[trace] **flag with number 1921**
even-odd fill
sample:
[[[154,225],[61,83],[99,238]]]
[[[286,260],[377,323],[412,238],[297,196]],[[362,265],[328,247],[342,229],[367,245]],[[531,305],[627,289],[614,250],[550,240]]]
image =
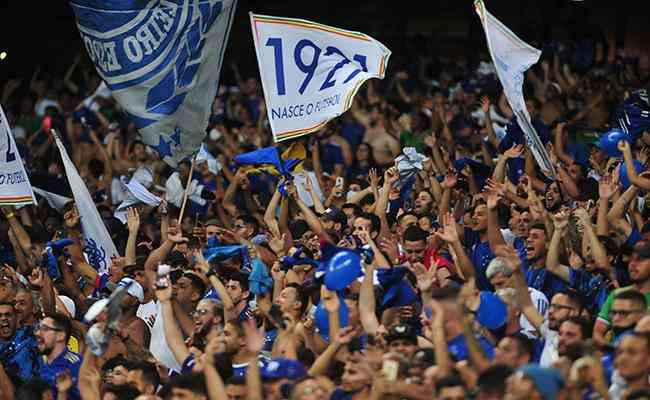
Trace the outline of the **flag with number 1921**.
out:
[[[366,34],[336,28],[304,20],[258,15],[250,13],[251,25],[266,103],[269,122],[276,142],[298,137],[320,129],[330,120],[348,110],[359,87],[369,78],[383,78],[391,52],[381,43]]]

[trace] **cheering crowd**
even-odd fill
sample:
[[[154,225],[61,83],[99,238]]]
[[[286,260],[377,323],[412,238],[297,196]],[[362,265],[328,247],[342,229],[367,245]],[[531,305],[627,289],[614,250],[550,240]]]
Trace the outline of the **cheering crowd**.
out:
[[[23,207],[2,206],[0,232],[0,399],[416,399],[650,399],[650,198],[650,176],[645,173],[650,153],[650,106],[645,89],[650,73],[647,57],[637,61],[607,51],[603,42],[566,41],[545,44],[542,60],[525,74],[524,94],[532,121],[556,171],[541,171],[509,107],[488,56],[475,59],[423,53],[390,66],[386,80],[365,82],[350,110],[319,131],[288,142],[273,145],[262,90],[256,77],[244,77],[233,63],[213,103],[202,159],[182,161],[174,170],[140,140],[136,129],[80,55],[62,78],[37,70],[30,81],[15,79],[3,83],[1,103],[40,203]],[[85,183],[119,253],[107,267],[97,263],[93,248],[84,238],[80,213],[72,197],[50,128],[57,130]],[[126,184],[134,180],[161,201],[146,202]]]

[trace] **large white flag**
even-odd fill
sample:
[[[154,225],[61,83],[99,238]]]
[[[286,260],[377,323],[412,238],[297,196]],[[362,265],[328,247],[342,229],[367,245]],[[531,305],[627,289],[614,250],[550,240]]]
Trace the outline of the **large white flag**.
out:
[[[11,130],[5,115],[0,106],[0,117],[2,121],[0,123],[0,205],[17,205],[36,204],[34,194],[19,153],[18,152]]]
[[[84,237],[84,250],[90,264],[94,266],[101,272],[107,271],[110,266],[111,257],[120,256],[94,203],[86,186],[73,163],[70,159],[64,146],[56,131],[52,130],[54,137],[62,159],[67,178],[71,188],[76,206],[80,216]]]
[[[251,14],[250,18],[255,46],[265,97],[269,121],[276,142],[297,137],[318,130],[330,120],[348,110],[359,87],[369,78],[383,78],[391,52],[381,43],[369,36],[362,33],[344,30],[304,20]]]
[[[179,161],[196,152],[205,136],[212,103],[217,93],[220,71],[237,0],[69,0],[75,14],[78,28],[89,56],[114,98],[129,115],[141,134],[143,141],[157,150],[164,161],[173,166]]]
[[[497,19],[486,10],[482,0],[475,0],[475,6],[485,31],[488,47],[507,100],[516,118],[518,123],[525,135],[527,143],[540,167],[547,175],[555,176],[554,169],[544,146],[531,123],[531,119],[526,107],[523,92],[524,72],[539,60],[541,52],[523,41]]]

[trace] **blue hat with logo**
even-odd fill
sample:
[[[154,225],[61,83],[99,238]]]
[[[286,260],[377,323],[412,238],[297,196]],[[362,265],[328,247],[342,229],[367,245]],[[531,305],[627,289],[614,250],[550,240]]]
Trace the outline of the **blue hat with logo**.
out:
[[[498,329],[504,325],[507,321],[507,306],[499,297],[496,293],[487,291],[480,291],[480,304],[475,315],[476,319],[480,324],[493,331]]]
[[[300,362],[295,360],[284,358],[274,358],[264,364],[260,371],[261,377],[264,380],[274,380],[283,379],[296,380],[306,376],[306,371],[304,365]]]

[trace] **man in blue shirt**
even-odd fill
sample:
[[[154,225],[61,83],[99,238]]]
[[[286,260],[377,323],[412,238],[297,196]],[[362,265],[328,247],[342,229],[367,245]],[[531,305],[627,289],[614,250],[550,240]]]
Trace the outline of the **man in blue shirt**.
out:
[[[40,377],[48,382],[56,399],[58,393],[56,381],[59,374],[69,374],[73,383],[72,388],[67,392],[68,399],[81,399],[77,384],[79,372],[82,361],[81,355],[68,350],[67,344],[71,334],[72,327],[71,320],[63,314],[56,313],[43,319],[35,328],[35,334],[37,339],[38,349],[43,358],[39,360],[40,364]]]
[[[12,303],[0,303],[0,359],[5,371],[16,387],[26,381],[38,375],[39,368],[37,345],[31,326],[27,326],[17,329],[17,313]]]

